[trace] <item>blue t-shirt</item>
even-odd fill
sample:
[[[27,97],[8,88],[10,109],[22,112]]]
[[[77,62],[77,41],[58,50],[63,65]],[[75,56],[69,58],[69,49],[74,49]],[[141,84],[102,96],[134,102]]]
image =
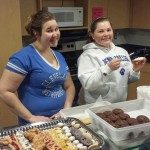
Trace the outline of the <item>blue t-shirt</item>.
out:
[[[64,105],[66,98],[66,93],[64,89],[63,90],[63,85],[67,78],[68,68],[67,64],[64,58],[60,53],[56,51],[52,51],[58,63],[58,67],[54,68],[49,62],[47,62],[45,58],[41,56],[39,52],[31,45],[28,45],[13,55],[9,60],[6,67],[7,69],[16,73],[21,74],[25,76],[25,78],[18,89],[18,94],[19,98],[24,105],[32,114],[37,115],[47,116],[49,117],[58,112],[64,107]],[[28,123],[26,121],[21,118],[19,118],[19,123],[20,125]]]

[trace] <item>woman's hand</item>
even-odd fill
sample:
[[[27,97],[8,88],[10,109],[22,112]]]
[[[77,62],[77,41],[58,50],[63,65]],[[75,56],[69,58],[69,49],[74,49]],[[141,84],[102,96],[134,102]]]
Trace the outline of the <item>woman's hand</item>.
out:
[[[133,60],[132,61],[133,67],[133,71],[138,72],[143,68],[147,60],[144,56],[143,59],[137,61]]]
[[[112,71],[116,70],[120,67],[121,59],[117,59],[115,58],[111,60],[108,64],[108,65]]]
[[[51,118],[43,116],[38,116],[32,115],[29,119],[28,121],[31,123],[40,122],[46,122],[52,120]]]
[[[61,116],[59,112],[50,117],[50,119],[54,119],[61,118]]]

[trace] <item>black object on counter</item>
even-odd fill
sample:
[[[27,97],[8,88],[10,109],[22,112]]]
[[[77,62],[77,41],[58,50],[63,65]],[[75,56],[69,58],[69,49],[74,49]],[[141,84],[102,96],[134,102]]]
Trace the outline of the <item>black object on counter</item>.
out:
[[[138,57],[146,57],[147,58],[147,62],[150,62],[150,47],[146,46],[139,45],[127,44],[121,44],[117,46],[124,48],[129,53],[131,60],[132,60]]]
[[[130,56],[131,60],[132,60],[138,57],[146,57],[147,61],[150,62],[150,49],[139,49],[134,52],[130,54]]]

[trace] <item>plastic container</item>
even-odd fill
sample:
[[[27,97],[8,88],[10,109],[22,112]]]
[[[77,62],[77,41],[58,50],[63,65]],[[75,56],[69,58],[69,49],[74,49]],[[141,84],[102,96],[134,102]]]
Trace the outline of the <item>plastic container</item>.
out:
[[[66,109],[63,109],[60,111],[61,117],[65,117],[63,118],[68,117],[72,117],[80,119],[80,118],[84,118],[89,117],[89,115],[85,110],[89,108],[91,108],[97,106],[103,106],[111,104],[112,103],[105,101],[101,101],[103,102],[98,102],[90,104],[83,105],[70,108]]]
[[[137,98],[139,99],[144,98],[145,99],[149,99],[150,101],[150,86],[140,86],[138,87],[137,88]]]
[[[90,108],[86,110],[91,120],[92,124],[94,124],[95,131],[96,130],[98,130],[104,133],[107,137],[113,141],[120,141],[124,140],[131,139],[143,136],[147,136],[150,135],[150,123],[147,123],[131,126],[119,128],[116,128],[112,126],[108,123],[95,114],[98,112],[103,112],[109,110],[111,111],[116,108],[121,108],[119,109],[125,110],[123,111],[131,116],[129,117],[136,117],[139,115],[144,115],[150,118],[150,101],[145,99],[136,99],[138,100],[133,100],[117,103],[105,106],[100,107],[96,107]]]

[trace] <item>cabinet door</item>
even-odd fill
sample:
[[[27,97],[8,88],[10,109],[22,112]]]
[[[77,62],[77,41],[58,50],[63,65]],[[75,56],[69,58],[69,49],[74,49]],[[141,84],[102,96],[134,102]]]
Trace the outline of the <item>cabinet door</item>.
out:
[[[107,0],[75,0],[75,6],[78,6],[83,7],[84,13],[84,17],[83,15],[84,19],[84,26],[87,26],[90,30],[90,26],[92,21],[92,9],[95,8],[99,7],[103,8],[103,16],[106,17],[107,17]]]
[[[0,46],[1,47],[0,49],[1,53],[0,58],[0,77],[5,67],[9,57],[18,50],[22,47],[21,25],[20,16],[19,0],[1,0],[0,3],[0,27],[1,25],[0,30],[1,35]],[[0,100],[0,127],[4,127],[14,125],[18,124],[17,123],[17,119],[16,115],[13,114],[7,106],[3,103],[1,99]]]
[[[127,100],[132,100],[137,98],[137,94],[136,90],[137,86],[137,82],[133,83],[130,83],[128,86],[128,93]]]
[[[141,70],[140,78],[141,79],[137,82],[129,84],[128,89],[128,95],[127,100],[130,100],[138,98],[137,97],[137,87],[140,86],[150,85],[150,74],[148,73],[142,72]]]
[[[128,91],[128,96],[127,100],[136,99],[137,97],[137,87],[140,86],[150,85],[150,64],[148,63],[147,62],[140,72],[140,78],[138,82],[133,83],[129,84]]]
[[[108,16],[110,19],[112,23],[114,29],[129,28],[130,24],[130,0],[108,0]]]
[[[31,15],[37,11],[37,7],[36,0],[20,0],[20,7],[21,21],[22,35],[28,35],[25,29],[25,25],[27,21],[27,18]]]
[[[80,4],[80,3],[84,4],[83,7],[86,13],[84,15],[84,20],[89,19],[86,21],[88,28],[89,28],[92,21],[92,8],[97,7],[102,7],[103,9],[103,16],[106,17],[110,18],[111,22],[112,22],[113,26],[114,29],[129,28],[130,24],[130,10],[131,12],[130,5],[130,0],[81,0],[76,0],[76,4]]]
[[[149,29],[150,29],[150,21],[149,17],[150,13],[150,1],[148,0],[133,0],[133,15],[132,13],[133,17],[132,22],[132,27],[134,28]]]
[[[88,3],[89,1],[88,6],[88,24],[89,28],[92,21],[92,9],[98,7],[104,8],[103,9],[103,17],[107,17],[107,0],[89,0]]]
[[[150,85],[150,74],[148,73],[141,72],[140,79],[138,82],[138,86],[144,86],[142,85],[146,86],[144,85]]]

